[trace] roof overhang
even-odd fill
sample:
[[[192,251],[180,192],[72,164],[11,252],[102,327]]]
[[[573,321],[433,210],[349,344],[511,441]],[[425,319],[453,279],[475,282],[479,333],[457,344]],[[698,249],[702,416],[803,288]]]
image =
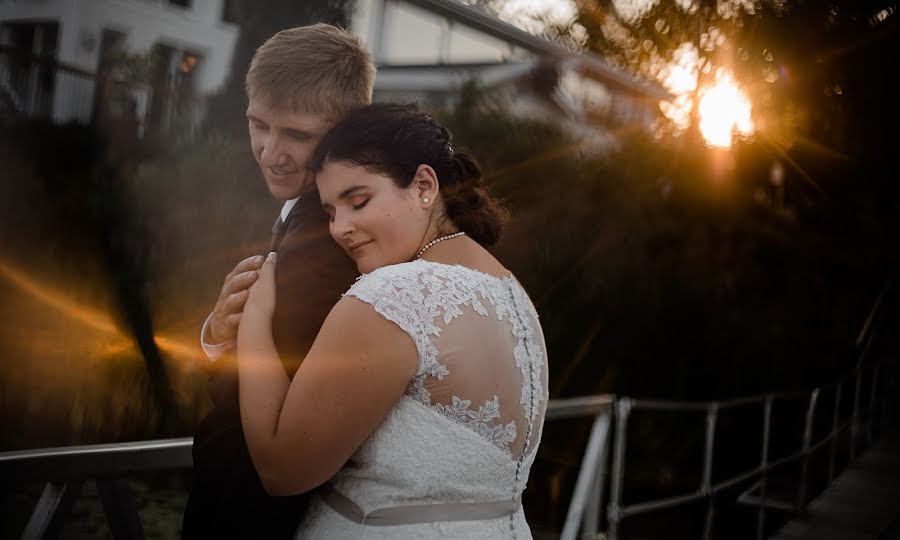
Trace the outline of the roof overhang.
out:
[[[588,52],[575,53],[560,45],[541,37],[533,35],[476,8],[453,0],[402,0],[404,1],[463,24],[533,53],[541,57],[550,57],[564,63],[564,67],[576,67],[586,75],[618,87],[623,90],[653,99],[672,99],[671,95],[656,84],[641,80],[622,70],[612,66],[599,56]]]
[[[488,88],[495,87],[521,78],[531,73],[537,63],[533,60],[487,64],[406,65],[400,66],[383,65],[378,67],[374,89],[382,91],[443,92],[456,92],[467,82],[475,80],[483,87]]]

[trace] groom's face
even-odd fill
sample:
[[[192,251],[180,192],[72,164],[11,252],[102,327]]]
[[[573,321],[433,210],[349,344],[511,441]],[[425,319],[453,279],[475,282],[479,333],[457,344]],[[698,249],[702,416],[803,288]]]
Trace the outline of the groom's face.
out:
[[[306,169],[308,161],[321,138],[331,127],[331,123],[325,115],[295,111],[289,108],[285,109],[270,106],[258,100],[251,98],[247,113],[252,152],[265,179],[268,189],[274,197],[280,200],[286,200],[294,198],[313,187],[312,180]]]

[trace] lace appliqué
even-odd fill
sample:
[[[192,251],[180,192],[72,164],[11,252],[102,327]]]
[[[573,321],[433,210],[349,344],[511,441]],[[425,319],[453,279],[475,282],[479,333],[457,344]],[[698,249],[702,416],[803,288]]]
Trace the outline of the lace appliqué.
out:
[[[486,439],[499,448],[510,454],[508,449],[517,436],[515,422],[512,421],[505,425],[494,425],[493,420],[500,417],[498,396],[494,396],[493,400],[489,400],[476,411],[470,410],[471,400],[463,400],[456,396],[452,396],[452,405],[446,405],[439,403],[434,405],[435,410],[464,425]]]
[[[360,277],[347,293],[373,306],[380,314],[398,325],[413,339],[419,356],[419,368],[407,387],[407,395],[477,433],[511,456],[509,447],[516,437],[515,423],[495,425],[494,420],[499,417],[499,399],[489,400],[476,411],[470,410],[471,402],[454,396],[452,405],[432,404],[431,395],[424,383],[429,376],[441,380],[449,374],[447,367],[439,362],[439,352],[430,339],[441,335],[441,328],[434,323],[438,316],[446,325],[463,314],[462,307],[468,306],[481,316],[489,316],[485,301],[493,307],[498,320],[509,320],[518,343],[514,351],[515,362],[523,376],[521,400],[529,425],[534,421],[542,401],[547,397],[541,383],[541,372],[543,364],[543,350],[534,343],[532,326],[515,315],[517,306],[525,306],[532,317],[537,318],[537,313],[524,291],[510,278],[499,278],[466,268],[419,260],[385,267]]]

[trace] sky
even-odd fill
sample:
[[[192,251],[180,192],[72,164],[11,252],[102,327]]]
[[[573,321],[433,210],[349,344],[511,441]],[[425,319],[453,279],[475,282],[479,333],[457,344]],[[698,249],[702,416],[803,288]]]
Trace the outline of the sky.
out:
[[[526,16],[530,13],[549,13],[555,18],[562,20],[569,20],[575,15],[575,8],[573,3],[569,0],[507,0],[499,12],[501,18],[519,26],[528,26],[535,23]],[[531,28],[525,28],[527,31]]]

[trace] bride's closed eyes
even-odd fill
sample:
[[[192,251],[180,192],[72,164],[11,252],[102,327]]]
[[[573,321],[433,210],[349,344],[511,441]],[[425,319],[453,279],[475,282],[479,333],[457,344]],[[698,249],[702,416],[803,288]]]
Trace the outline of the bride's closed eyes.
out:
[[[350,200],[349,203],[352,210],[359,210],[365,207],[371,199],[371,197],[356,197]],[[329,205],[326,205],[324,209],[328,213],[330,221],[334,222],[335,214],[335,209]]]
[[[369,197],[362,197],[358,198],[351,199],[350,204],[353,210],[357,210],[361,209],[366,206],[366,204],[372,199]]]

